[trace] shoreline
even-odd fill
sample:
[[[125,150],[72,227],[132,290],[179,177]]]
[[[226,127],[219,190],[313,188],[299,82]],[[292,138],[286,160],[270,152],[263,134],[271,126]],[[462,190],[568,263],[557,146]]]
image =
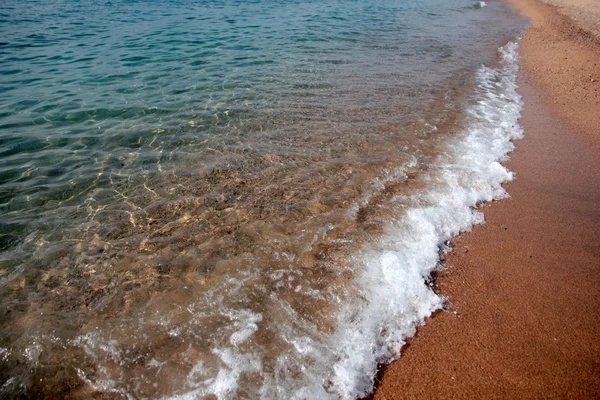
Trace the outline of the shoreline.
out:
[[[516,142],[517,148],[504,165],[516,173],[516,179],[504,185],[512,198],[483,205],[486,222],[453,240],[453,251],[444,262],[446,269],[438,274],[436,280],[437,292],[448,298],[449,306],[428,320],[406,344],[399,360],[384,368],[372,398],[383,400],[408,398],[600,398],[600,318],[597,307],[600,290],[600,247],[595,240],[600,234],[600,134],[599,84],[588,73],[600,73],[600,50],[598,43],[575,22],[561,13],[560,9],[534,0],[509,0],[515,7],[533,19],[520,43],[519,91],[525,102],[520,123],[525,131],[525,138]],[[562,60],[556,57],[557,52],[564,55]]]
[[[545,102],[553,113],[563,122],[573,128],[577,133],[587,137],[591,145],[600,151],[600,133],[597,128],[600,124],[600,58],[600,23],[594,27],[588,21],[589,16],[597,16],[600,22],[600,2],[593,3],[586,0],[508,0],[519,12],[533,19],[520,42],[520,52],[521,56],[520,67],[534,86],[545,95]],[[586,10],[588,15],[582,18]]]

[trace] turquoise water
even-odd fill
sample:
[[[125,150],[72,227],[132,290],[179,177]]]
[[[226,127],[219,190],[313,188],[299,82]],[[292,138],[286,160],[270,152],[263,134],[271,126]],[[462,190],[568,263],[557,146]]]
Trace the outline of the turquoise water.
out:
[[[483,44],[464,37],[474,33],[464,27],[485,22],[479,14],[469,12],[470,1],[416,3],[407,1],[365,2],[181,2],[153,2],[40,2],[5,2],[2,11],[2,46],[0,118],[0,172],[2,224],[0,228],[2,247],[12,247],[27,238],[59,237],[71,218],[82,218],[86,201],[95,196],[92,192],[147,180],[162,167],[170,170],[182,165],[195,172],[221,163],[205,148],[217,146],[230,150],[235,161],[245,158],[243,151],[254,151],[255,138],[247,138],[261,121],[283,131],[289,117],[304,123],[312,118],[335,119],[352,107],[377,108],[393,122],[420,117],[402,97],[383,104],[370,98],[386,91],[390,97],[406,91],[421,107],[435,95],[419,92],[424,84],[438,84],[464,68],[479,65]],[[258,152],[286,152],[285,144],[258,143]],[[467,39],[475,51],[467,52],[458,48]],[[120,201],[119,196],[109,193],[102,195]],[[312,133],[302,132],[297,135],[309,139]],[[393,117],[394,106],[404,109]]]
[[[227,338],[241,323],[249,326],[240,336],[253,335],[251,369],[232,375],[224,396],[255,397],[258,391],[280,386],[282,399],[306,363],[293,366],[279,385],[269,386],[267,376],[277,369],[273,362],[292,345],[282,337],[294,336],[307,320],[317,328],[311,340],[336,329],[334,300],[343,303],[356,289],[350,284],[359,267],[346,265],[362,245],[379,239],[384,224],[400,216],[402,207],[389,205],[393,196],[408,196],[428,183],[422,173],[434,169],[436,157],[447,152],[447,142],[467,123],[465,109],[475,101],[476,72],[481,64],[495,65],[498,47],[516,36],[523,25],[505,5],[496,2],[477,10],[469,0],[299,1],[4,1],[0,6],[0,267],[2,309],[2,392],[83,396],[90,391],[137,397],[159,397],[184,393],[224,371]],[[130,355],[145,347],[143,361]],[[115,349],[99,351],[103,339]],[[415,181],[398,184],[397,179],[408,176]],[[274,292],[284,303],[270,304]],[[288,289],[281,282],[299,281]],[[248,381],[264,379],[258,387]]]

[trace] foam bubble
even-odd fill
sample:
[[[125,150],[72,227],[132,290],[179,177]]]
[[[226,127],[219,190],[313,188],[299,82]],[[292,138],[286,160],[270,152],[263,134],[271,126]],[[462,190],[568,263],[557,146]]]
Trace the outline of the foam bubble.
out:
[[[234,327],[238,328],[238,330],[230,335],[230,343],[235,346],[245,342],[258,330],[257,322],[262,321],[262,315],[259,313],[254,313],[249,310],[239,310],[241,311],[232,310],[224,313],[226,315],[231,318]]]

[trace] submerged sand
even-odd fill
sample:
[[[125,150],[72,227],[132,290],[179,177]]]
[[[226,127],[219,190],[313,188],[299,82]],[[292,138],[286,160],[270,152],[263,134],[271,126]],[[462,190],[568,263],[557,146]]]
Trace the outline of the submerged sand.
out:
[[[562,1],[562,7],[550,6],[535,0],[510,0],[513,4],[534,20],[521,41],[521,74],[518,85],[526,103],[521,121],[526,134],[506,166],[517,173],[517,180],[505,185],[512,198],[483,206],[487,223],[458,238],[454,244],[455,251],[446,261],[447,270],[438,275],[438,290],[449,299],[448,309],[435,315],[406,346],[399,361],[386,368],[375,394],[374,399],[428,398],[600,398],[600,314],[597,307],[600,294],[600,183],[600,44],[584,21],[566,9],[568,2],[586,8],[585,1]],[[598,11],[600,3],[589,2],[589,16]]]

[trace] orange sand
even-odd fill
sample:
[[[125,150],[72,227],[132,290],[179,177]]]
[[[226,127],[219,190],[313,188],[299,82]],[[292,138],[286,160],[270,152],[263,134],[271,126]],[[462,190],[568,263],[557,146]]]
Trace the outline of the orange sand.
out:
[[[550,6],[537,0],[509,0],[514,6],[533,19],[520,44],[520,51],[522,55],[522,67],[536,86],[547,95],[547,102],[554,113],[564,121],[571,125],[580,133],[591,137],[593,145],[600,149],[600,0],[546,0],[555,4],[562,4],[562,7]],[[590,20],[596,21],[591,25]]]

